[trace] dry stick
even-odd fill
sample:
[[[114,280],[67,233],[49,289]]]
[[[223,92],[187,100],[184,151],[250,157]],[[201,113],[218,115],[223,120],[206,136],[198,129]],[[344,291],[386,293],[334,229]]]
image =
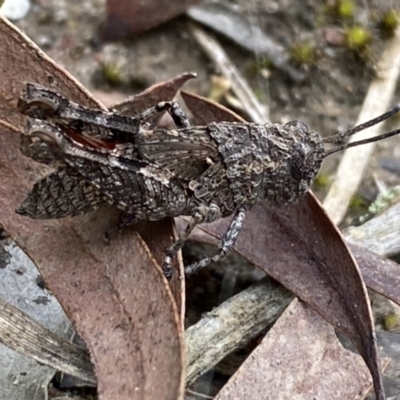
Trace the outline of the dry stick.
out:
[[[29,316],[13,306],[0,299],[0,340],[3,344],[44,364],[52,367],[67,374],[74,376],[94,385],[96,384],[96,378],[93,372],[93,368],[88,355],[86,351],[65,340],[44,327]]]
[[[187,384],[191,384],[200,376],[208,371],[227,355],[239,347],[243,346],[260,333],[265,327],[274,322],[289,304],[293,298],[293,294],[283,287],[272,283],[269,279],[265,278],[228,300],[212,311],[204,315],[200,321],[186,330],[185,335],[187,351],[187,375],[186,380]]]
[[[201,393],[195,391],[189,390],[191,389],[186,389],[185,396],[185,400],[200,400],[202,399],[213,400],[213,397],[211,396],[205,395]]]
[[[255,23],[244,15],[242,10],[238,10],[234,5],[227,2],[200,2],[202,3],[191,7],[187,11],[187,15],[195,21],[225,36],[243,48],[253,53],[257,56],[266,56],[276,68],[280,69],[288,74],[295,83],[303,82],[307,75],[290,64],[290,58],[288,53],[281,45],[277,43],[270,37]]]
[[[249,85],[231,61],[223,49],[218,43],[217,41],[207,34],[201,29],[190,24],[190,29],[199,44],[216,66],[230,83],[231,83],[233,91],[241,103],[253,122],[263,124],[268,122],[269,118],[267,108],[260,104]]]
[[[346,213],[349,204],[359,185],[374,148],[373,143],[345,151],[340,164],[334,181],[323,204],[324,207],[335,224],[340,223]],[[387,43],[376,69],[376,77],[370,86],[361,111],[356,125],[365,122],[373,117],[384,113],[389,107],[400,71],[400,30],[398,30],[395,36]],[[382,129],[382,125],[377,125],[365,131],[358,134],[350,139],[350,142],[378,135]]]
[[[362,225],[357,227],[351,227],[343,231],[344,236],[349,242],[360,245],[382,256],[391,256],[400,252],[400,203],[397,203],[379,215]]]

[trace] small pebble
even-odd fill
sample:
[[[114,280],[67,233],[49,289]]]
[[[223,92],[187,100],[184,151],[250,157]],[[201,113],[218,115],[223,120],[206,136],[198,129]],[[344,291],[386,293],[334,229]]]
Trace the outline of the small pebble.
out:
[[[37,38],[36,42],[38,46],[39,45],[40,48],[47,50],[51,48],[53,44],[53,39],[51,38],[47,35],[41,35]]]
[[[14,21],[19,20],[25,17],[29,10],[31,5],[29,0],[5,0],[3,4],[0,9],[0,13],[7,18]]]

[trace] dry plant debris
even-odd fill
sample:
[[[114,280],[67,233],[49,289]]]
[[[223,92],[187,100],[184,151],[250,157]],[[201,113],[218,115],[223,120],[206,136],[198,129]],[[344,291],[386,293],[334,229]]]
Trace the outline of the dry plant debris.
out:
[[[74,221],[34,223],[14,217],[13,208],[31,183],[44,173],[38,166],[23,159],[18,152],[18,132],[23,122],[15,112],[15,102],[23,81],[31,80],[46,85],[54,85],[65,95],[83,104],[101,107],[86,91],[52,63],[34,46],[3,20],[0,33],[7,38],[3,45],[2,70],[7,71],[12,62],[22,65],[21,75],[15,76],[15,70],[9,79],[5,79],[0,92],[2,105],[0,117],[3,121],[1,130],[0,183],[4,189],[11,188],[11,198],[2,197],[1,201],[7,206],[0,214],[0,221],[39,266],[48,284],[60,299],[78,330],[87,342],[96,366],[101,398],[115,395],[112,379],[122,380],[134,376],[136,371],[148,372],[149,364],[144,358],[136,365],[138,358],[148,351],[150,339],[146,342],[145,331],[139,338],[130,336],[131,321],[156,321],[157,325],[151,333],[154,344],[158,337],[162,345],[174,343],[174,352],[169,365],[163,364],[162,371],[170,373],[167,380],[154,381],[150,372],[149,382],[169,383],[169,390],[164,390],[162,398],[177,398],[182,395],[181,325],[184,306],[182,283],[177,279],[171,284],[177,305],[175,306],[169,289],[160,275],[153,257],[159,262],[162,258],[162,252],[175,233],[170,223],[148,224],[138,230],[146,243],[137,235],[131,232],[121,234],[116,243],[105,250],[101,249],[100,234],[118,218],[112,211],[94,214]],[[373,331],[365,290],[357,266],[338,233],[313,197],[309,196],[295,208],[278,214],[259,206],[250,217],[238,250],[289,288],[314,309],[335,325],[343,328],[356,344],[372,370],[377,390],[380,385]],[[397,275],[394,264],[374,257],[366,251],[354,248],[367,284],[380,288],[381,292],[399,301],[398,291],[395,286]],[[196,96],[184,93],[185,100],[194,115],[202,122],[222,120],[238,120],[235,115],[205,102]],[[130,349],[138,343],[143,345],[133,358],[118,360],[121,349]],[[151,392],[152,388],[141,388],[139,379],[137,398],[154,398],[162,391]],[[140,105],[128,102],[118,106],[127,113]],[[222,231],[220,225],[204,228],[215,237]],[[171,97],[164,92],[160,97],[144,97],[150,105],[159,98]],[[163,363],[168,354],[161,352],[152,357]],[[147,309],[149,292],[155,295],[154,303]],[[252,383],[245,379],[239,382],[244,390]],[[36,238],[30,237],[29,231],[40,228]],[[293,323],[299,322],[302,311],[297,311]],[[136,263],[134,271],[124,267]],[[378,274],[373,268],[383,266]],[[309,225],[306,220],[311,216],[313,222]],[[254,359],[266,357],[255,354]],[[132,249],[140,259],[132,256]],[[81,294],[88,296],[76,299]],[[277,237],[273,240],[274,229]],[[141,297],[142,289],[146,297]]]

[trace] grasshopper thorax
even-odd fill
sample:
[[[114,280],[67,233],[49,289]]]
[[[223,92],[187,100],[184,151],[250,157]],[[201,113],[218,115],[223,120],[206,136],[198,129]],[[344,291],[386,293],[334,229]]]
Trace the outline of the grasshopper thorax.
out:
[[[284,125],[268,124],[265,127],[265,136],[261,142],[264,143],[264,174],[262,184],[261,197],[265,199],[273,206],[280,206],[292,203],[306,193],[312,183],[320,168],[321,163],[324,157],[324,145],[321,137],[317,132],[310,130],[307,125],[299,121],[290,121]]]

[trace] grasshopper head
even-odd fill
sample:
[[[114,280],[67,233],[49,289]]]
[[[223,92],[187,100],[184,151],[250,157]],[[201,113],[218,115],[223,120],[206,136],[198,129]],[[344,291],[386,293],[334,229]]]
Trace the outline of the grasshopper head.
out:
[[[322,161],[324,157],[324,147],[322,139],[319,134],[314,131],[309,130],[306,124],[299,121],[292,121],[282,126],[278,125],[274,125],[273,134],[268,135],[267,142],[263,183],[263,197],[271,204],[275,206],[280,206],[295,202],[300,197],[308,190],[319,170]]]

